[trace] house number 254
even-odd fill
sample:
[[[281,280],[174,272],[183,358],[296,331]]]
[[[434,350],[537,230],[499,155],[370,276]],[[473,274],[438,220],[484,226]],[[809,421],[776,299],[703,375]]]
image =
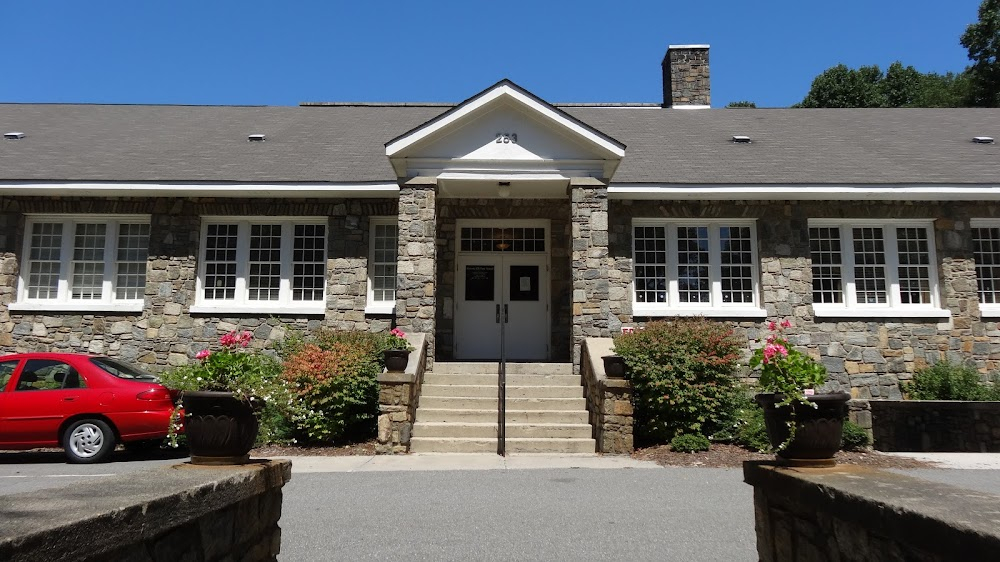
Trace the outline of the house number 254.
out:
[[[517,144],[517,133],[496,133],[495,143],[512,144]]]

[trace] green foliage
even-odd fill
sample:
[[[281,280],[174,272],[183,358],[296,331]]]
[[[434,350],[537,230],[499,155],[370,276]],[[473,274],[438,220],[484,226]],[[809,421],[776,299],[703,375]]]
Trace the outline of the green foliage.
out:
[[[755,405],[741,411],[740,422],[737,427],[736,438],[737,443],[749,449],[761,452],[770,451],[771,447],[765,425],[763,409]]]
[[[929,367],[919,370],[915,373],[912,381],[903,385],[903,390],[911,400],[949,400],[1000,401],[1000,376],[993,374],[992,382],[982,383],[980,374],[976,367],[969,363],[953,363],[947,360],[942,360]]]
[[[281,350],[285,360],[283,375],[295,397],[289,407],[289,419],[297,440],[313,443],[327,443],[368,437],[373,434],[378,413],[378,375],[382,370],[382,351],[396,344],[388,335],[363,332],[343,332],[320,330],[307,338],[298,333],[288,339]]]
[[[1000,34],[1000,0],[983,0],[978,11],[978,22],[969,25],[959,40],[966,49],[972,64],[967,70],[970,80],[969,103],[976,107],[1000,107]]]
[[[737,101],[731,102],[724,107],[728,108],[757,108],[755,102],[744,100],[740,100],[742,101]]]
[[[815,78],[807,95],[796,107],[813,108],[871,108],[894,107],[961,107],[967,104],[969,81],[966,75],[922,73],[911,66],[904,66],[898,61],[891,64],[885,73],[876,65],[852,69],[842,64],[831,67]]]
[[[768,325],[769,334],[757,349],[752,353],[749,364],[752,369],[760,369],[761,373],[759,383],[762,392],[780,394],[785,397],[781,404],[788,404],[794,401],[804,402],[803,394],[805,389],[815,389],[826,381],[826,368],[807,354],[791,346],[784,331],[792,326],[790,321],[784,320],[779,323],[771,321]]]
[[[706,451],[710,450],[710,442],[708,438],[700,434],[684,434],[674,437],[670,442],[670,447],[674,452],[690,453]]]
[[[867,448],[872,443],[866,430],[859,425],[846,419],[843,426],[842,441],[842,450],[859,450]]]
[[[622,334],[615,337],[615,352],[623,357],[631,374],[635,412],[635,436],[638,443],[665,443],[681,433],[712,435],[735,427],[739,402],[745,392],[734,374],[742,345],[727,325],[700,319],[690,319],[671,322],[651,322],[644,329],[630,334]]]

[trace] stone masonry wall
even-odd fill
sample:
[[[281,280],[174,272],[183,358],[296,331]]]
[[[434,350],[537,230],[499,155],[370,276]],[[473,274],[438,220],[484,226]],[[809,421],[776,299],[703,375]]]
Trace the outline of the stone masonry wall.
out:
[[[259,343],[282,338],[287,328],[312,329],[323,327],[347,330],[383,331],[392,326],[393,316],[365,316],[369,230],[368,217],[396,215],[396,201],[391,199],[353,200],[295,200],[279,199],[219,200],[202,198],[114,199],[69,198],[54,200],[42,198],[0,198],[0,345],[4,352],[54,350],[105,354],[140,363],[155,371],[189,362],[198,351],[215,345],[220,334],[236,329],[252,331]],[[194,302],[202,215],[258,217],[263,214],[271,216],[328,216],[327,309],[323,316],[291,316],[271,317],[255,314],[215,316],[188,312]],[[149,214],[151,218],[150,248],[147,264],[146,305],[142,313],[130,314],[114,313],[10,312],[6,306],[16,299],[17,278],[24,239],[25,213],[56,214]]]
[[[821,361],[829,369],[828,389],[849,391],[855,399],[901,399],[900,383],[912,378],[914,371],[943,358],[972,361],[983,371],[1000,369],[1000,326],[996,318],[982,319],[979,312],[969,218],[1000,216],[1000,206],[991,203],[969,202],[804,202],[715,201],[687,202],[613,201],[610,248],[613,257],[630,264],[632,237],[631,222],[633,217],[696,218],[716,219],[735,218],[757,218],[758,255],[760,266],[760,298],[769,318],[789,318],[794,324],[789,341]],[[951,320],[896,318],[846,319],[813,317],[808,226],[808,218],[900,219],[905,218],[934,219],[940,306],[951,311]],[[748,338],[748,350],[767,334],[763,322],[734,319],[721,319],[731,321],[739,336]],[[623,324],[640,325],[655,318],[631,316],[631,308],[617,318]]]
[[[870,401],[874,448],[879,451],[900,452],[943,452],[1000,453],[1000,402],[952,401]]]
[[[438,232],[437,237],[439,264],[438,269],[439,297],[437,303],[437,356],[441,359],[453,357],[454,331],[454,300],[456,292],[455,266],[459,234],[456,230],[456,221],[460,219],[546,219],[550,221],[549,248],[551,269],[549,277],[550,289],[551,337],[550,342],[551,358],[556,361],[570,361],[570,305],[571,289],[566,280],[570,279],[571,266],[569,252],[571,237],[569,222],[569,202],[565,200],[489,199],[441,199],[438,204]]]
[[[667,53],[662,63],[663,70],[664,106],[668,107],[690,105],[710,105],[710,90],[709,55],[708,48],[670,48]]]
[[[406,185],[400,188],[399,201],[397,287],[396,322],[406,332],[428,333],[429,359],[432,365],[435,346],[435,320],[437,289],[436,284],[437,252],[435,236],[436,212],[436,198],[435,185],[431,183],[423,185]]]

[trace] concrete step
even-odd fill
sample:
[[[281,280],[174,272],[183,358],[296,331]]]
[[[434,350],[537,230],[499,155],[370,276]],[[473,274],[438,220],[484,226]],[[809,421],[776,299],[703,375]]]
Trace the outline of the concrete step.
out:
[[[512,374],[508,373],[506,378],[507,386],[582,386],[582,381],[580,375],[551,375],[529,374]],[[443,374],[436,371],[425,373],[423,385],[448,385],[452,384],[463,385],[486,385],[496,387],[498,383],[498,374]]]
[[[487,422],[462,423],[448,422],[427,422],[419,421],[414,424],[412,436],[418,437],[497,438],[497,425],[495,421],[491,423]],[[574,424],[568,423],[506,423],[506,434],[508,438],[590,438],[592,434],[592,429],[589,423]]]
[[[516,398],[573,398],[582,397],[583,391],[581,385],[561,386],[543,386],[539,385],[525,386],[516,386],[506,385],[506,394],[508,402]],[[499,388],[495,385],[429,384],[422,384],[421,395],[425,397],[496,397]]]
[[[418,410],[422,408],[439,409],[476,409],[496,412],[498,401],[496,397],[432,396],[421,394]],[[506,402],[506,410],[586,410],[586,399],[582,396],[574,398],[537,398],[515,397],[508,396]]]
[[[447,362],[435,361],[433,369],[434,374],[491,374],[496,375],[499,371],[499,366],[497,362]],[[539,375],[573,375],[573,367],[572,363],[507,363],[506,375],[520,374]]]
[[[596,449],[595,439],[587,438],[557,439],[531,438],[507,438],[505,441],[507,453],[594,453]],[[492,453],[497,451],[497,439],[477,438],[461,438],[411,437],[410,452],[421,453]]]
[[[518,423],[560,424],[589,424],[589,416],[587,411],[583,410],[512,410],[508,408],[506,412],[507,425]],[[429,408],[421,406],[416,413],[416,423],[427,422],[472,423],[489,423],[496,424],[498,416],[496,410],[470,409],[449,409]]]

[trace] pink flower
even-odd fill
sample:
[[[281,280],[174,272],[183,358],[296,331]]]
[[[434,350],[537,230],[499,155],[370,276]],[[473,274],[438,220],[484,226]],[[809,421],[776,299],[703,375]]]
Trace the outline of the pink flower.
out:
[[[768,327],[769,330],[774,331],[777,329],[777,326],[775,322],[774,321],[770,321],[772,322],[769,322]]]
[[[211,355],[211,351],[207,349],[198,352],[195,357],[199,360],[203,360],[207,358]]]
[[[238,337],[238,342],[240,346],[245,348],[249,345],[252,338],[252,333],[249,331],[243,331]]]
[[[236,343],[236,332],[230,332],[220,337],[219,342],[222,346],[229,347]]]
[[[401,338],[405,337],[405,332],[404,332],[398,328],[393,328],[390,332],[391,335],[397,337],[401,337]]]
[[[788,351],[784,346],[779,344],[770,343],[765,346],[763,352],[765,364],[771,362],[777,354],[784,356],[788,356]]]
[[[786,319],[781,322],[781,327],[784,328],[788,328],[792,326],[792,323],[787,319]]]

